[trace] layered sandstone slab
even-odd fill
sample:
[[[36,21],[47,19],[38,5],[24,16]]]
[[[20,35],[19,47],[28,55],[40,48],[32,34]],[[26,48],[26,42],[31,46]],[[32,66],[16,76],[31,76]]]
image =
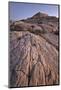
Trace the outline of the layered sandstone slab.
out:
[[[10,33],[10,39],[11,37],[10,42],[10,87],[14,87],[29,86],[45,85],[54,85],[59,83],[58,81],[59,77],[58,72],[58,50],[51,44],[45,39],[41,36],[37,35],[27,32],[17,32],[15,31]]]

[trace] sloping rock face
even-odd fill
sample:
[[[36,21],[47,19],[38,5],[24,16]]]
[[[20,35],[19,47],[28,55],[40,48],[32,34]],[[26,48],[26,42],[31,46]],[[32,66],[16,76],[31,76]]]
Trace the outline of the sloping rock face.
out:
[[[11,24],[10,22],[10,30],[9,34],[10,40],[10,51],[9,49],[10,55],[9,68],[9,72],[10,78],[9,76],[10,85],[8,86],[12,87],[16,87],[31,86],[49,85],[58,85],[59,83],[59,57],[58,59],[59,53],[58,36],[57,31],[59,32],[58,28],[57,30],[56,28],[54,32],[54,26],[53,24],[52,26],[50,22],[51,28],[53,28],[53,31],[50,31],[49,28],[50,28],[49,26],[45,26],[44,28],[44,25],[46,24],[37,24],[29,23],[21,21],[17,21]],[[47,31],[44,29],[46,29],[45,27],[49,27]],[[48,15],[44,15],[45,18]],[[37,13],[36,15],[38,15]]]
[[[11,87],[29,86],[45,85],[49,85],[58,84],[58,52],[56,48],[45,40],[43,37],[39,36],[37,36],[28,32],[12,32],[11,35],[10,50],[10,74],[11,78],[10,79],[11,83]]]

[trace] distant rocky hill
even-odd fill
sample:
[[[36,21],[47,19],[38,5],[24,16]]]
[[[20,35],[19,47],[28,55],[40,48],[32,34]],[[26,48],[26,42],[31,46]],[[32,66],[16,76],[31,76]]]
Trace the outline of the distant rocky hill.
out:
[[[58,59],[59,53],[59,18],[52,16],[50,16],[47,14],[42,13],[38,12],[38,13],[31,17],[24,20],[25,19],[13,22],[11,20],[9,24],[10,32],[9,31],[10,39],[10,60],[9,64],[10,62],[9,68],[10,77],[9,81],[10,79],[10,87],[17,87],[28,86],[32,86],[49,85],[58,85],[59,83],[59,57]]]
[[[56,17],[52,16],[48,16],[48,14],[38,12],[38,13],[29,18],[25,19],[27,20],[22,20],[22,21],[30,23],[45,24],[47,24],[51,23],[55,25],[56,24],[57,24],[59,19]]]
[[[45,31],[46,30],[48,32],[49,31],[49,32],[52,32],[52,31],[58,31],[59,29],[58,28],[59,28],[58,22],[59,23],[59,18],[53,16],[49,16],[46,14],[38,12],[38,13],[31,17],[30,18],[26,19],[25,20],[23,19],[23,20],[19,20],[19,21],[17,21],[12,24],[11,24],[11,28],[10,29],[14,29],[15,30],[15,29],[22,30],[22,29],[26,29],[27,30],[27,29],[33,29],[38,27],[39,30],[41,27]],[[15,24],[13,25],[13,24]],[[12,26],[14,26],[12,27]],[[36,27],[35,27],[36,26]],[[14,28],[13,28],[14,27]]]

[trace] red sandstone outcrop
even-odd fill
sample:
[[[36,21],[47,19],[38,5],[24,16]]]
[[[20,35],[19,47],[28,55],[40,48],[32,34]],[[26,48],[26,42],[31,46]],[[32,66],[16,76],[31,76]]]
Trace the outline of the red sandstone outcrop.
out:
[[[29,24],[26,19],[25,21],[18,21],[10,23],[10,33],[9,31],[10,39],[10,48],[9,52],[10,51],[9,71],[10,79],[9,77],[10,83],[10,87],[17,87],[28,86],[32,86],[49,85],[55,85],[59,84],[59,57],[58,59],[59,53],[58,36],[59,35],[58,32],[59,32],[58,27],[58,23],[56,22],[52,23],[51,20],[56,21],[57,20],[55,16],[53,20],[51,16],[50,17],[51,19],[49,23],[48,24],[42,23],[43,24],[39,23],[40,24],[36,23],[34,23],[32,22],[31,24],[31,19],[32,19],[36,20],[38,23],[37,19],[35,19],[38,14],[41,14],[39,13],[37,14],[33,17],[32,18],[28,19],[29,20]],[[45,16],[41,15],[45,18],[49,18],[49,16],[47,15],[43,15]],[[45,22],[47,22],[46,20]]]

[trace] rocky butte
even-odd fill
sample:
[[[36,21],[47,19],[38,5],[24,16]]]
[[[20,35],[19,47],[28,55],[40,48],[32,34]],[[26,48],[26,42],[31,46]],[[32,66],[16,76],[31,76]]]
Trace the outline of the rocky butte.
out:
[[[52,16],[46,15],[48,14],[38,12],[38,13],[33,16],[29,18],[17,21],[14,22],[10,21],[9,26],[10,31],[9,32],[9,39],[10,37],[9,45],[10,43],[9,50],[10,48],[9,53],[10,58],[9,63],[9,87],[18,87],[29,86],[33,86],[50,85],[58,85],[59,83],[59,18]]]

